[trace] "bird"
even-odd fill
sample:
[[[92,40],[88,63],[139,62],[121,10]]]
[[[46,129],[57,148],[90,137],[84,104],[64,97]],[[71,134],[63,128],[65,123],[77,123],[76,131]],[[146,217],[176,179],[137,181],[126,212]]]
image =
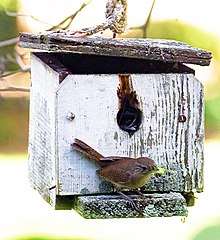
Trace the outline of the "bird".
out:
[[[120,83],[119,87],[117,91],[117,95],[119,100],[119,110],[117,114],[117,121],[118,125],[122,130],[127,132],[128,133],[130,137],[138,130],[142,122],[142,111],[140,110],[139,101],[137,100],[137,96],[136,92],[133,88],[131,76],[126,74],[120,74],[119,77]]]
[[[152,174],[156,173],[160,171],[160,167],[155,163],[155,161],[147,157],[132,158],[130,157],[113,156],[105,157],[81,140],[75,138],[73,143],[71,145],[74,151],[78,152],[97,163],[101,167],[95,172],[107,181],[112,183],[115,187],[117,192],[121,195],[128,201],[132,208],[137,210],[136,204],[134,203],[133,199],[122,192],[123,189],[130,190],[136,190],[146,184],[152,175]],[[137,192],[142,194],[141,192],[137,191]]]

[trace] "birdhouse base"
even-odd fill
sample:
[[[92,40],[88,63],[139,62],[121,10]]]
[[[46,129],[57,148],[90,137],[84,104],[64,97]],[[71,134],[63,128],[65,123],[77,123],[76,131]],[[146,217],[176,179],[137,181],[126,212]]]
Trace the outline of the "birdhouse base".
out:
[[[181,193],[150,193],[152,194],[136,195],[129,195],[134,201],[137,207],[137,210],[133,209],[129,204],[124,198],[117,194],[113,195],[103,195],[77,196],[74,201],[74,210],[78,212],[81,216],[87,219],[127,218],[137,218],[160,217],[183,216],[187,216],[188,213],[186,200]]]

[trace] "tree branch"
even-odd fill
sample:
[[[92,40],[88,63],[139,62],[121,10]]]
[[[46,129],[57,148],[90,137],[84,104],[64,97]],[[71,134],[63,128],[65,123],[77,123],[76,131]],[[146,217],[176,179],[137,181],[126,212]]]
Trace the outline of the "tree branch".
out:
[[[153,0],[150,11],[149,12],[148,16],[144,24],[140,26],[136,27],[132,27],[129,29],[134,30],[140,29],[141,31],[142,29],[143,35],[144,36],[142,37],[147,38],[147,29],[149,25],[152,14],[156,0]]]
[[[0,92],[21,91],[19,92],[29,92],[29,89],[9,86],[11,85],[7,83],[6,78],[15,74],[30,71],[30,65],[28,65],[24,64],[25,59],[24,58],[25,53],[23,54],[19,53],[18,48],[15,48],[15,60],[14,57],[12,62],[15,62],[20,68],[19,70],[6,72],[5,69],[6,65],[3,71],[2,69],[3,72],[0,71],[0,80],[4,81],[4,82],[7,86],[6,88],[0,89]],[[4,8],[5,14],[12,17],[29,17],[35,20],[36,21],[53,26],[48,29],[45,31],[49,31],[57,29],[67,29],[73,21],[80,11],[81,11],[89,4],[94,0],[89,0],[87,1],[85,0],[77,11],[76,11],[57,24],[55,25],[48,23],[45,22],[38,19],[32,15],[31,14],[27,14],[12,12]],[[17,45],[19,38],[17,37],[18,38],[14,38],[3,41],[0,42],[0,48],[6,47],[14,45]],[[10,56],[7,56],[8,61]]]
[[[17,91],[22,92],[30,92],[30,90],[26,88],[13,87],[9,86],[9,87],[2,89],[0,89],[0,92],[19,92]]]
[[[53,26],[45,31],[50,31],[54,30],[59,29],[65,30],[66,29],[70,26],[72,22],[79,12],[83,10],[86,6],[92,2],[94,0],[89,0],[88,2],[84,2],[78,10],[72,14],[67,17],[59,23],[57,25]],[[67,26],[62,26],[68,21],[70,21],[65,25]]]
[[[28,17],[36,21],[44,24],[53,26],[53,24],[43,21],[37,18],[31,14],[27,14],[23,13],[12,12],[6,9],[4,9],[4,10],[6,14],[7,15],[11,17]]]
[[[1,48],[13,45],[18,43],[19,40],[18,36],[17,38],[13,38],[8,40],[2,41],[0,43],[0,48]]]
[[[11,71],[0,75],[0,80],[7,77],[11,76],[18,73],[23,73],[31,71],[30,70],[30,66],[28,66],[24,69],[20,69],[15,71]]]

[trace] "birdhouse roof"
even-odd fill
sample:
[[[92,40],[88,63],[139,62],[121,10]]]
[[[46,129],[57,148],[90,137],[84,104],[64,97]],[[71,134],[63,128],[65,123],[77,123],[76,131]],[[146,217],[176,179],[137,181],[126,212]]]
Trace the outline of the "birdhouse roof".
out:
[[[109,56],[132,58],[150,60],[172,63],[180,63],[195,64],[205,66],[209,65],[212,57],[212,52],[190,46],[185,43],[172,40],[153,39],[143,38],[114,38],[95,37],[77,38],[70,36],[72,35],[56,32],[49,32],[47,33],[34,34],[24,33],[20,33],[20,46],[26,48],[38,49],[55,52],[69,52],[83,54]]]

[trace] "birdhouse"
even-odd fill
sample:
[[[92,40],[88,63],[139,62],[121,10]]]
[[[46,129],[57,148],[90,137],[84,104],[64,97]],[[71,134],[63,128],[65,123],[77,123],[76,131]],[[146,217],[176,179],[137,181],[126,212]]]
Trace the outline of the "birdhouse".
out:
[[[42,196],[49,203],[56,209],[74,209],[86,218],[142,217],[187,215],[187,205],[194,205],[194,194],[203,192],[203,174],[204,154],[203,150],[204,128],[204,102],[203,87],[201,83],[195,76],[195,71],[183,63],[189,64],[210,65],[211,53],[176,41],[148,39],[115,39],[95,37],[83,38],[75,38],[57,33],[37,34],[30,34],[20,33],[20,46],[39,50],[31,53],[30,129],[29,134],[29,179],[32,185]],[[113,185],[97,175],[98,165],[73,150],[71,146],[75,138],[82,140],[104,156],[149,157],[166,170],[161,175],[155,174],[141,189],[143,196],[130,194],[138,209],[132,209],[126,200],[117,194]],[[130,92],[133,99],[131,105],[125,106],[122,95]]]

